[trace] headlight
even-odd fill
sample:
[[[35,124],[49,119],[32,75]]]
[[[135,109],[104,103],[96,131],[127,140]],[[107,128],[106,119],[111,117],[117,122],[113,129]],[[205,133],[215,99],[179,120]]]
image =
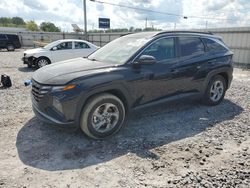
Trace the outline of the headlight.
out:
[[[70,90],[76,88],[76,85],[74,84],[68,84],[70,85],[62,86],[56,86],[52,87],[52,91],[65,91]]]

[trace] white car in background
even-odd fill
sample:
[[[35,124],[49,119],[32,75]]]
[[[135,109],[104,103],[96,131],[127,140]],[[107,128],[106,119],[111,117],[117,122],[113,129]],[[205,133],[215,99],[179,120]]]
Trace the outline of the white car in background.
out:
[[[24,64],[28,64],[28,67],[34,67],[39,68],[49,64],[52,63],[65,60],[81,57],[85,57],[97,50],[99,47],[93,44],[83,40],[67,39],[63,39],[65,40],[59,40],[48,44],[42,48],[37,48],[24,51],[24,55],[22,59]]]

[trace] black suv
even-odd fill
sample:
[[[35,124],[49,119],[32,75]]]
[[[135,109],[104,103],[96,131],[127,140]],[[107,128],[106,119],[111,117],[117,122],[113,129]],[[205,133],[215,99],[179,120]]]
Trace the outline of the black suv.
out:
[[[188,97],[202,98],[205,104],[210,105],[218,105],[223,99],[226,91],[229,87],[231,82],[233,69],[232,64],[233,54],[217,35],[215,36],[209,33],[187,32],[143,32],[124,36],[109,43],[92,54],[87,58],[79,58],[52,64],[36,71],[33,76],[32,83],[32,96],[33,108],[38,118],[46,122],[67,127],[80,127],[87,135],[93,138],[102,138],[117,132],[122,126],[129,111],[134,109]]]
[[[0,34],[0,49],[7,49],[9,51],[13,51],[18,48],[21,48],[21,45],[18,35],[14,34]]]

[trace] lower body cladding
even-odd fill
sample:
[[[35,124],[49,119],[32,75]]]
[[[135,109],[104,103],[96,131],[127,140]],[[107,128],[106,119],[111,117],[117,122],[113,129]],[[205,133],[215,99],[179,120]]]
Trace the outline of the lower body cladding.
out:
[[[33,110],[37,117],[42,121],[46,123],[56,125],[60,127],[66,128],[70,128],[75,129],[79,127],[79,123],[76,119],[77,103],[79,99],[78,95],[72,95],[70,91],[64,91],[57,94],[57,92],[53,93],[49,92],[40,98],[38,98],[33,94],[32,98],[32,102]],[[68,95],[64,94],[68,92]]]

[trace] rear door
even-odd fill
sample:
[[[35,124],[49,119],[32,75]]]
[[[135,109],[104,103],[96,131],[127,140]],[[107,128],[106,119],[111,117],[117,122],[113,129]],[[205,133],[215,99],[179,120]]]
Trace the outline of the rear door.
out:
[[[74,58],[73,48],[73,44],[72,41],[68,41],[66,42],[62,42],[56,46],[57,49],[56,50],[52,50],[51,52],[51,56],[52,62],[56,62],[70,59]]]
[[[172,66],[174,77],[179,80],[177,86],[176,84],[176,89],[177,89],[179,93],[198,92],[199,92],[203,82],[202,81],[202,72],[201,70],[202,64],[206,63],[205,51],[205,47],[202,41],[199,36],[179,36],[178,38],[177,36],[178,52],[179,62],[173,68]]]
[[[92,50],[91,48],[87,43],[78,41],[74,41],[74,57],[85,57],[89,55],[89,54],[93,52],[93,48]]]
[[[6,48],[7,44],[7,38],[5,34],[0,34],[0,48]]]

